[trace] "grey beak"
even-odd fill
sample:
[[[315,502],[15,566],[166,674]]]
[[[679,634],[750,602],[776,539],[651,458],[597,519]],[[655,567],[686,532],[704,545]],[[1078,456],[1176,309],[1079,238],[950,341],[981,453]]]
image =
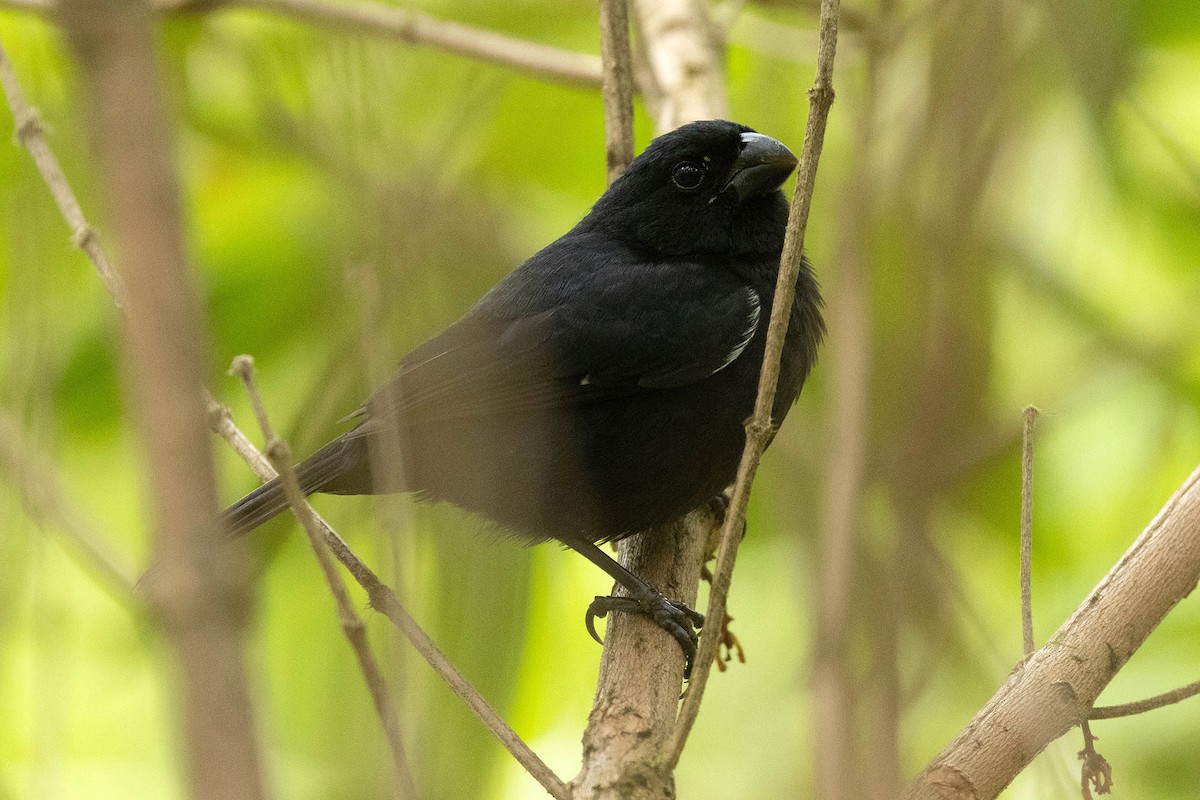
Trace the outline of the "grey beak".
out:
[[[741,134],[742,149],[733,165],[732,176],[724,189],[736,192],[739,201],[768,193],[777,189],[795,169],[798,163],[796,156],[783,143],[762,134],[746,132]]]

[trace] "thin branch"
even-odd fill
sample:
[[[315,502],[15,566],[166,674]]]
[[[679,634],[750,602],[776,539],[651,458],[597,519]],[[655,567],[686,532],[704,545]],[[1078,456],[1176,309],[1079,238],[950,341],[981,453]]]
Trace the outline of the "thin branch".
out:
[[[1093,702],[1171,609],[1195,588],[1200,577],[1200,466],[1187,478],[1120,560],[1043,647],[1023,661],[975,718],[909,786],[904,796],[909,800],[939,800],[947,796],[981,800],[993,799],[1046,745],[1091,716]]]
[[[513,757],[557,800],[570,800],[569,790],[563,782],[512,729],[458,670],[408,613],[395,595],[353,551],[334,529],[305,500],[304,505],[311,513],[323,540],[337,558],[367,593],[372,607],[386,616],[442,679],[464,702]],[[232,448],[264,482],[276,478],[277,472],[232,420],[228,408],[215,402],[210,408],[210,428],[228,442]]]
[[[254,380],[252,357],[239,355],[232,364],[229,372],[242,378],[261,429],[270,462],[281,478],[292,512],[301,523],[330,591],[335,599],[340,626],[356,657],[392,755],[397,788],[403,798],[414,798],[418,796],[404,748],[396,711],[389,688],[367,640],[365,624],[357,612],[326,545],[321,528],[299,485],[292,463],[290,446],[274,434]]]
[[[0,414],[0,467],[10,474],[13,484],[18,490],[27,513],[32,519],[50,521],[61,534],[88,571],[96,577],[106,591],[129,609],[142,605],[133,588],[134,582],[132,569],[125,565],[105,546],[105,539],[71,504],[51,464],[26,447],[16,421],[6,414]]]
[[[836,47],[839,0],[822,0],[819,49],[815,81],[810,93],[810,108],[793,201],[789,218],[767,338],[754,415],[746,424],[746,441],[731,502],[727,511],[706,616],[710,620],[723,620],[734,563],[745,522],[751,484],[772,429],[771,413],[779,377],[781,356],[800,268],[805,234],[829,110],[834,98],[832,71]],[[699,707],[719,642],[719,626],[709,626],[703,632],[689,689],[681,709],[668,761],[672,765],[677,764],[698,714]]]
[[[249,8],[364,35],[379,36],[417,46],[429,46],[472,59],[517,70],[533,77],[580,88],[595,88],[601,85],[601,63],[595,55],[562,49],[451,21],[439,19],[420,12],[372,2],[359,2],[349,5],[300,0],[154,0],[151,7],[160,12],[207,12],[211,10]],[[29,12],[51,19],[56,15],[57,3],[46,0],[0,0],[0,7]]]
[[[1143,700],[1114,706],[1096,707],[1092,708],[1088,715],[1088,719],[1095,720],[1119,718],[1143,713],[1175,704],[1200,694],[1200,680],[1177,689],[1154,696]]]
[[[813,749],[811,754],[813,795],[824,800],[840,800],[868,795],[880,787],[867,785],[886,783],[889,788],[874,795],[891,797],[899,780],[896,721],[902,702],[890,654],[878,647],[874,655],[879,680],[869,681],[880,690],[872,701],[861,704],[854,666],[854,605],[856,564],[866,557],[862,527],[865,488],[872,452],[870,414],[872,299],[871,261],[863,231],[871,229],[878,205],[874,158],[884,62],[876,48],[868,47],[863,62],[867,78],[856,120],[847,124],[855,133],[854,171],[839,193],[831,256],[825,268],[830,276],[826,298],[829,327],[825,356],[828,366],[828,456],[825,464],[812,600],[814,645],[810,673]],[[881,643],[896,641],[899,609],[895,601],[902,567],[894,562],[879,583],[880,601],[887,610],[874,615],[873,634]],[[919,498],[905,492],[905,502],[897,506],[899,529],[909,538],[924,514]],[[856,721],[856,709],[877,711],[876,719]],[[864,774],[859,756],[869,754],[875,767]],[[839,45],[845,43],[839,21]]]
[[[664,763],[661,756],[672,736],[684,666],[677,643],[646,617],[613,613],[609,616],[592,711],[583,738],[583,756],[580,771],[570,784],[577,800],[598,800],[617,796],[627,799],[673,797],[675,793],[673,766]],[[699,510],[683,519],[620,542],[619,563],[673,599],[694,606],[704,552],[716,522],[708,510]],[[629,55],[628,0],[602,0],[600,23],[606,80],[603,93],[608,176],[611,183],[633,156],[631,72],[639,68]],[[667,106],[653,71],[648,67],[649,53],[663,53],[666,31],[677,39],[668,49],[680,54],[704,51],[707,42],[695,34],[704,28],[707,7],[671,2],[669,11],[682,11],[681,28],[660,25],[649,30],[643,26],[638,40],[642,69],[638,84],[650,88],[648,104],[655,115]],[[720,83],[719,66],[715,59],[703,61],[712,73],[696,77],[698,84]],[[703,118],[723,115],[713,104],[700,110]],[[659,129],[666,126],[656,117]]]
[[[607,181],[610,185],[625,169],[633,159],[633,76],[628,13],[628,0],[600,0],[600,18],[602,73],[602,91],[605,132]]]
[[[1036,650],[1033,628],[1031,577],[1032,563],[1032,494],[1033,472],[1033,428],[1040,412],[1035,406],[1029,405],[1024,411],[1022,459],[1021,522],[1020,541],[1020,572],[1021,606],[1024,652],[1027,657]]]
[[[13,116],[17,140],[26,148],[69,226],[73,244],[84,252],[95,267],[119,309],[124,306],[123,295],[120,279],[110,266],[94,229],[89,225],[58,161],[47,143],[44,127],[37,113],[27,102],[17,79],[13,66],[4,49],[0,43],[0,83]]]

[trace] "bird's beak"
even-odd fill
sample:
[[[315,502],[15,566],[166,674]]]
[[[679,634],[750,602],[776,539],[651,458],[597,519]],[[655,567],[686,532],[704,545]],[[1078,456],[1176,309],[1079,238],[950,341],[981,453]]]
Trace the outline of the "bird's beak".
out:
[[[755,196],[766,194],[778,189],[799,164],[796,157],[783,143],[762,134],[747,132],[741,134],[741,150],[733,165],[731,177],[722,192],[730,190],[735,192],[739,201]]]

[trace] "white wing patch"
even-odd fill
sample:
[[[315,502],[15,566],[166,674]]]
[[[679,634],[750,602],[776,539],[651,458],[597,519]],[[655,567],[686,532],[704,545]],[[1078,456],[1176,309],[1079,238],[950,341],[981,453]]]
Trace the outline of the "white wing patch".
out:
[[[714,370],[714,374],[725,368],[740,356],[753,338],[761,315],[761,302],[756,292],[746,286],[744,290],[750,303],[751,308],[741,337],[718,367]]]

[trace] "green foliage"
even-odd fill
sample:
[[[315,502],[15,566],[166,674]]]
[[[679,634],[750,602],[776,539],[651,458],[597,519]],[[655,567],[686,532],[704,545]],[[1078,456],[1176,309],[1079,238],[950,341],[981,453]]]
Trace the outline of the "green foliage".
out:
[[[873,70],[865,37],[849,32],[840,46],[835,105],[807,245],[825,287],[835,293],[853,258],[866,269],[870,319],[869,455],[855,576],[855,653],[864,727],[881,707],[879,627],[892,619],[898,639],[889,668],[903,690],[902,769],[913,773],[971,717],[1020,656],[1017,563],[1020,409],[1041,406],[1035,499],[1034,617],[1040,642],[1070,613],[1196,463],[1200,447],[1200,95],[1200,38],[1192,1],[956,4],[900,4],[913,21]],[[253,353],[270,413],[300,453],[321,444],[402,352],[451,321],[508,269],[577,221],[604,186],[599,94],[545,83],[431,49],[352,36],[239,9],[173,17],[163,24],[164,76],[175,110],[190,257],[204,296],[212,388],[248,432],[255,429],[243,395],[223,371],[234,354]],[[152,631],[102,591],[55,539],[53,525],[29,518],[6,475],[0,495],[0,797],[183,797],[171,663]],[[574,775],[599,652],[580,625],[587,600],[608,588],[598,571],[552,548],[515,548],[454,509],[330,497],[316,503],[369,562],[380,566],[444,650],[562,776]],[[21,148],[0,145],[0,402],[58,467],[69,498],[131,564],[149,560],[139,456],[121,392],[119,320]],[[834,397],[828,352],[762,467],[730,606],[750,661],[716,677],[678,778],[681,798],[806,796],[812,744],[822,733],[808,689],[817,532],[823,522]],[[388,753],[326,590],[290,520],[255,537],[258,587],[249,662],[272,787],[287,798],[390,797]],[[372,618],[369,633],[393,680],[423,798],[539,797],[538,790],[387,626]],[[747,4],[731,31],[728,75],[733,116],[800,148],[812,65],[808,12]],[[0,12],[0,35],[89,216],[104,235],[104,207],[87,151],[78,77],[55,30],[17,12]],[[1095,726],[1120,788],[1147,800],[1194,797],[1200,736],[1192,705]],[[430,13],[577,50],[597,50],[593,2],[426,3]],[[1195,598],[1184,603],[1115,682],[1103,702],[1133,700],[1197,679]],[[1008,797],[1073,796],[1077,742],[1068,736],[1013,786]],[[214,448],[228,500],[255,482],[219,442]],[[651,128],[639,108],[639,150]]]

